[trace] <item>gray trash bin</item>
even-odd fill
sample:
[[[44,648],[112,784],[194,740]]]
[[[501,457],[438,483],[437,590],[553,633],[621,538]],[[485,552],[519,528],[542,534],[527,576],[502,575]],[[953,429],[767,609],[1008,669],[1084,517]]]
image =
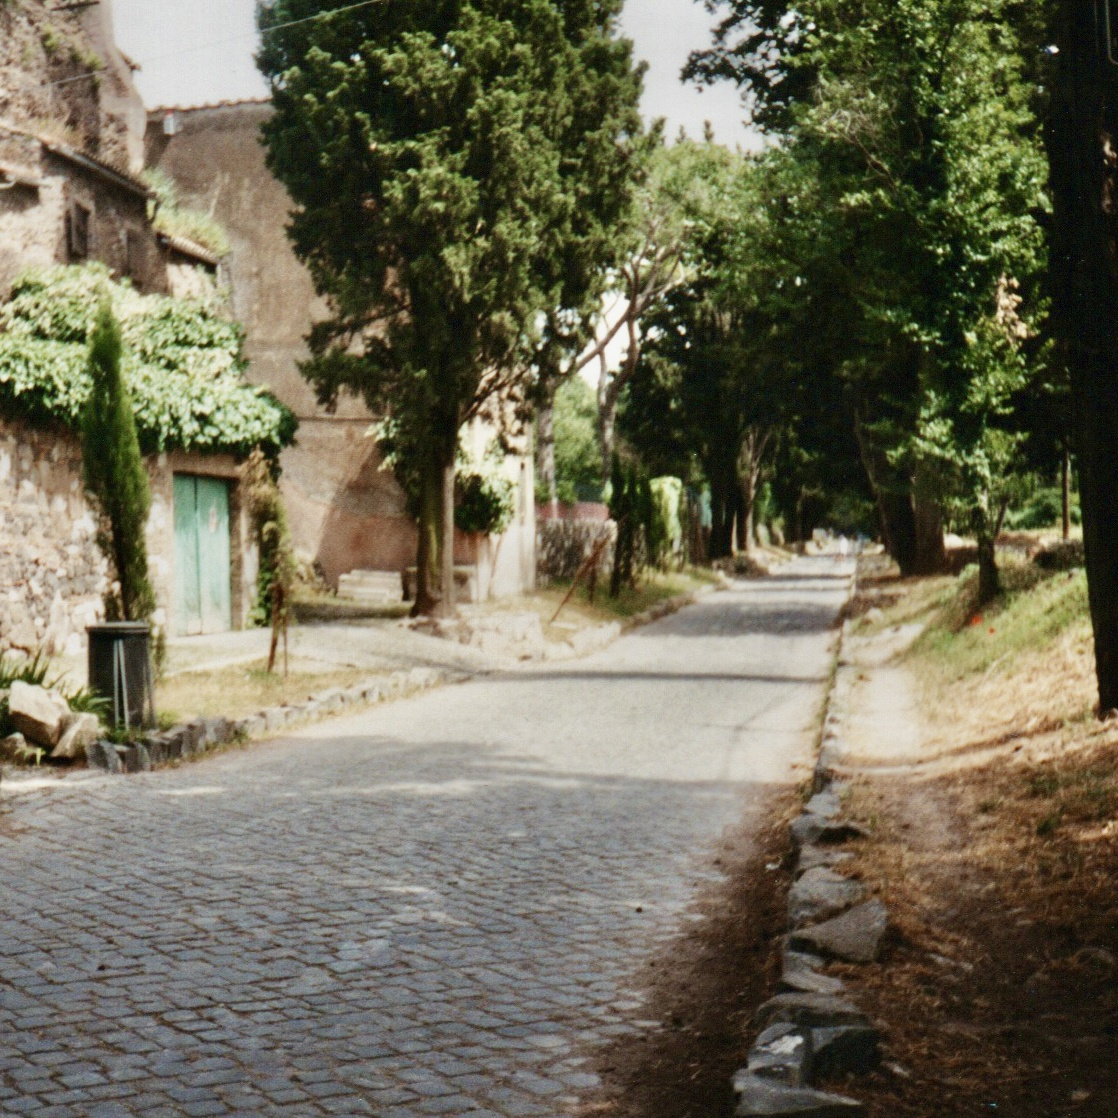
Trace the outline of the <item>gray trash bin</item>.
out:
[[[88,681],[91,689],[108,701],[107,719],[114,728],[153,728],[156,724],[154,700],[150,626],[144,622],[113,622],[88,627]]]

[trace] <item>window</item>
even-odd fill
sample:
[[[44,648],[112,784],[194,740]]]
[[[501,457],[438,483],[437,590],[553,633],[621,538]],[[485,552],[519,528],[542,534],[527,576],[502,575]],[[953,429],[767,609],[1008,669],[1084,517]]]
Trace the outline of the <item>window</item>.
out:
[[[71,262],[81,261],[89,259],[91,250],[91,236],[92,214],[90,208],[78,202],[74,202],[70,205],[67,233],[68,247],[68,254]]]
[[[137,282],[142,279],[143,249],[140,235],[134,229],[126,229],[124,235],[124,275]]]

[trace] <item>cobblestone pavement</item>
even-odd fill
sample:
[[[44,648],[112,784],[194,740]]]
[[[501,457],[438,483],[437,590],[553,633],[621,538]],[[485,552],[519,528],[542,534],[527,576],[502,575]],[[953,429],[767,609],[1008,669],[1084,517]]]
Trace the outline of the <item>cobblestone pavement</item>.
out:
[[[685,924],[697,884],[717,878],[710,852],[725,827],[742,822],[806,755],[828,668],[829,627],[848,587],[830,561],[803,561],[786,577],[718,594],[577,664],[485,679],[312,727],[290,737],[151,775],[81,782],[66,792],[25,795],[0,818],[0,1113],[40,1118],[265,1115],[456,1115],[556,1118],[592,1086],[595,1048],[621,1034],[653,1028],[632,985],[641,963]]]

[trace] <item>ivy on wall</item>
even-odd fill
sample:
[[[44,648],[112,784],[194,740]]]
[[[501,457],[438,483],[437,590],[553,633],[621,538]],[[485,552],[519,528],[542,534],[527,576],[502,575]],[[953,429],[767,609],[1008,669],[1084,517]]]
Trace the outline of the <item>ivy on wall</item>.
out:
[[[59,266],[26,274],[14,284],[9,300],[0,307],[0,414],[44,426],[60,423],[77,432],[91,385],[87,369],[88,345],[102,299],[107,296],[120,323],[125,346],[124,371],[131,391],[141,446],[145,454],[174,450],[231,454],[244,459],[257,447],[272,458],[293,441],[297,422],[292,412],[267,391],[244,382],[243,334],[239,325],[223,317],[212,302],[140,294],[126,283],[116,283],[102,264]]]

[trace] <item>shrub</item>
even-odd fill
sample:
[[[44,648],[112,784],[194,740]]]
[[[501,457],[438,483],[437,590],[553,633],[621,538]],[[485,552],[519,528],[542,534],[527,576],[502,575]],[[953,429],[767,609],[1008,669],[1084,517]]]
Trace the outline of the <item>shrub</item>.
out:
[[[149,579],[145,531],[151,501],[149,484],[140,449],[130,395],[122,373],[122,336],[107,299],[101,308],[89,349],[88,371],[91,387],[82,418],[83,473],[85,488],[101,515],[98,543],[109,564],[112,580],[105,598],[106,616],[109,621],[150,621],[156,605],[155,595]]]

